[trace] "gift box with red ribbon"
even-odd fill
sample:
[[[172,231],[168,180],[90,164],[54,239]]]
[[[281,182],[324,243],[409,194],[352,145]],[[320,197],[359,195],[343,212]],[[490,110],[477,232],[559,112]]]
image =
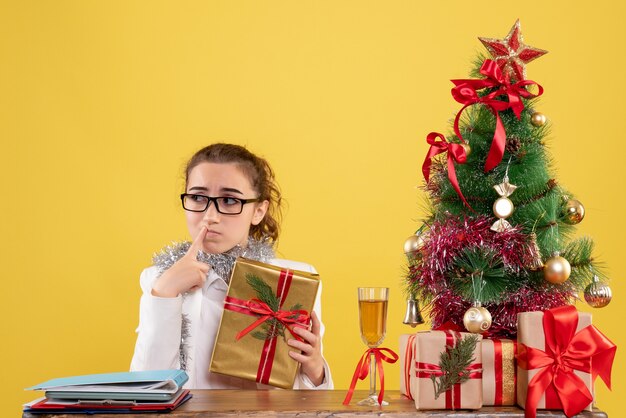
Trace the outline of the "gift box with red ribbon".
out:
[[[439,396],[436,396],[435,381],[447,374],[439,366],[441,355],[457,346],[461,339],[474,335],[450,330],[442,331],[426,331],[416,333],[413,345],[413,367],[410,378],[410,392],[418,410],[427,409],[479,409],[482,405],[482,361],[480,341],[481,336],[475,335],[479,340],[472,353],[472,359],[469,366],[463,372],[469,377],[465,382],[454,385]]]
[[[289,338],[302,339],[291,331],[296,327],[308,327],[320,280],[316,274],[287,269],[247,259],[240,258],[235,262],[224,304],[224,309],[214,347],[210,370],[214,372],[237,377],[283,388],[292,388],[300,364],[287,354],[291,349],[286,342]]]
[[[591,410],[593,399],[593,383],[597,376],[601,377],[610,389],[610,377],[616,346],[596,328],[591,323],[591,314],[579,312],[572,306],[563,306],[543,312],[526,312],[518,315],[518,353],[517,357],[518,373],[517,403],[526,409],[525,414],[526,418],[536,418],[536,409],[562,409],[569,418],[584,410]]]
[[[482,339],[481,344],[483,371],[483,404],[487,406],[493,406],[516,405],[516,361],[517,341],[506,339]]]
[[[412,399],[410,383],[411,379],[411,372],[414,366],[413,362],[414,346],[414,342],[416,334],[402,334],[400,337],[399,353],[400,365],[400,393],[410,399]]]

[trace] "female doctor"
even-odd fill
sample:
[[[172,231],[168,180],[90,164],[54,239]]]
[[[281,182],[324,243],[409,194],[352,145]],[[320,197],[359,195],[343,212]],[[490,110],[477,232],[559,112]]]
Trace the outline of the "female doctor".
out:
[[[243,147],[237,145],[217,143],[206,147],[195,153],[188,163],[185,170],[186,186],[181,198],[189,232],[194,241],[175,244],[166,248],[154,257],[154,265],[144,270],[139,278],[142,291],[136,344],[130,370],[185,369],[189,377],[186,388],[199,389],[235,389],[268,388],[254,382],[210,372],[209,367],[233,263],[238,255],[283,267],[316,273],[314,268],[307,264],[274,258],[273,245],[278,239],[281,196],[269,164]],[[329,368],[322,355],[322,337],[325,329],[321,321],[321,283],[311,316],[312,325],[310,330],[295,327],[294,332],[304,340],[289,339],[290,356],[301,365],[293,389],[333,389],[333,384]]]

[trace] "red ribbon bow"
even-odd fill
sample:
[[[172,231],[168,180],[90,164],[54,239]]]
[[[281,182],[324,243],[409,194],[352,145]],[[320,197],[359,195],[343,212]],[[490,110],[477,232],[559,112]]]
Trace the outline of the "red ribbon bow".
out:
[[[471,209],[471,207],[462,194],[455,171],[454,162],[462,164],[466,163],[467,157],[465,150],[461,144],[448,143],[442,133],[432,132],[427,135],[427,141],[430,145],[430,147],[422,167],[422,172],[427,183],[429,181],[430,173],[430,169],[432,162],[432,158],[437,155],[442,153],[447,152],[448,177],[453,187],[466,206]],[[438,137],[441,141],[435,141]]]
[[[260,316],[257,320],[237,334],[236,339],[240,339],[262,323],[272,318],[281,323],[287,328],[294,338],[303,342],[302,338],[297,335],[293,332],[293,327],[299,327],[306,328],[309,321],[309,315],[307,311],[301,310],[288,311],[284,310],[273,311],[267,304],[257,299],[252,299],[243,303],[252,313]]]
[[[371,361],[371,357],[374,357],[374,362],[377,367],[380,378],[380,384],[381,388],[378,397],[378,402],[381,406],[384,396],[384,372],[382,362],[395,363],[399,358],[398,354],[387,348],[378,348],[374,347],[367,350],[362,356],[358,363],[348,392],[343,402],[343,405],[348,405],[353,395],[356,386],[357,380],[364,380],[368,375]]]
[[[570,417],[580,412],[593,401],[593,397],[586,385],[573,371],[578,370],[592,375],[592,383],[599,375],[610,389],[610,378],[612,365],[617,347],[592,324],[577,332],[578,313],[573,306],[568,305],[552,309],[544,312],[543,322],[545,337],[545,351],[519,344],[518,365],[526,370],[540,369],[528,384],[528,391],[525,408],[525,418],[535,418],[537,405],[542,395],[546,393],[546,407],[563,409],[566,415]]]
[[[465,79],[451,80],[455,85],[451,92],[454,99],[465,106],[457,113],[454,123],[454,131],[459,139],[463,140],[459,127],[460,116],[465,108],[476,103],[481,103],[488,107],[497,119],[493,139],[484,169],[485,173],[496,167],[502,159],[506,142],[506,132],[498,112],[511,108],[519,120],[524,106],[521,98],[532,98],[540,96],[543,92],[543,87],[531,80],[523,80],[511,85],[507,75],[503,75],[501,68],[492,60],[486,59],[479,72],[487,78],[481,79]],[[498,89],[484,96],[479,96],[477,91],[485,88],[496,88]],[[530,85],[538,86],[538,94],[531,94],[525,87]],[[508,102],[497,98],[503,95],[507,96]]]

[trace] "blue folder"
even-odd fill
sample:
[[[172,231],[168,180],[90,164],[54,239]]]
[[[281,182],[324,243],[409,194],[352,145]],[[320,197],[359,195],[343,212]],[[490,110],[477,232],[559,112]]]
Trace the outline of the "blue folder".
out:
[[[85,375],[53,379],[33,386],[26,390],[46,390],[46,398],[96,400],[100,399],[123,400],[147,400],[164,401],[172,399],[179,391],[188,379],[186,372],[182,370],[160,370],[154,371],[125,372]]]

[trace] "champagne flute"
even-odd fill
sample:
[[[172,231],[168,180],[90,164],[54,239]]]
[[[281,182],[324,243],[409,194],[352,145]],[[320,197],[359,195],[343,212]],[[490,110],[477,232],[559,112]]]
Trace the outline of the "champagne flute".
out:
[[[367,287],[363,288],[358,288],[359,313],[360,321],[360,331],[363,342],[370,348],[378,347],[383,342],[386,332],[386,327],[387,309],[389,288],[375,287]],[[376,366],[374,354],[370,352],[370,369],[369,373],[370,381],[370,392],[368,397],[358,402],[357,405],[370,406],[378,406],[378,399],[376,387]],[[388,402],[383,401],[381,405],[388,405]]]

